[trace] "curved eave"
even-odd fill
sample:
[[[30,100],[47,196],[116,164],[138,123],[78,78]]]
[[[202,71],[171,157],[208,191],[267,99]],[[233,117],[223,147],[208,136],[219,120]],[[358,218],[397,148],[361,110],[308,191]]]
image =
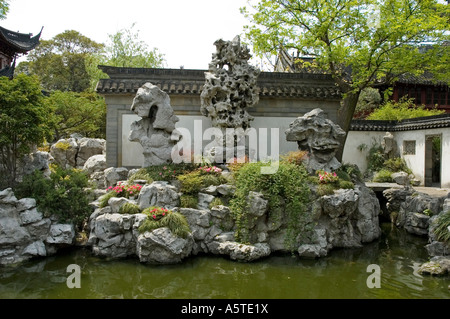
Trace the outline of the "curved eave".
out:
[[[37,36],[32,37],[28,34],[19,33],[0,27],[0,40],[2,40],[12,47],[16,52],[21,53],[25,53],[33,49],[39,45],[39,41],[42,33],[43,27]]]

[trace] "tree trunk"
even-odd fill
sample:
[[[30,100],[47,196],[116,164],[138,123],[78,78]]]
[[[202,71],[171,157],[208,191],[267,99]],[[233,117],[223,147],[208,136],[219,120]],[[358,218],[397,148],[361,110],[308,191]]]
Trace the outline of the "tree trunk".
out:
[[[341,145],[336,155],[338,161],[342,162],[343,152],[345,144],[353,117],[359,97],[360,91],[355,92],[357,93],[351,92],[346,93],[344,97],[338,110],[337,119],[337,123],[346,133],[345,137],[340,141]]]

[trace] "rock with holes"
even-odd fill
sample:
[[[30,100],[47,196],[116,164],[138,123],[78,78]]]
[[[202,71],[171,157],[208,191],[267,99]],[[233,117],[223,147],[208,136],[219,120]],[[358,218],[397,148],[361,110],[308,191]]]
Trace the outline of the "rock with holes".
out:
[[[141,119],[132,123],[130,133],[128,138],[130,141],[139,142],[143,148],[144,162],[144,167],[164,164],[172,162],[172,152],[175,146],[181,137],[175,129],[175,123],[180,120],[174,113],[168,94],[161,90],[156,86],[150,83],[146,83],[140,88],[139,88],[131,106],[131,110],[138,115]]]

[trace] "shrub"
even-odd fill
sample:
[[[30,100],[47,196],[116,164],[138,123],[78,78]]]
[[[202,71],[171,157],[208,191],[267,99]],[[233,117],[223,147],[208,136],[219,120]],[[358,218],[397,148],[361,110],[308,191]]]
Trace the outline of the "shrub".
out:
[[[177,179],[178,176],[186,173],[196,169],[195,165],[188,163],[181,163],[177,164],[170,164],[150,166],[143,169],[146,171],[146,176],[147,176],[154,181],[171,181]]]
[[[412,172],[407,165],[404,159],[399,157],[394,158],[386,160],[383,164],[383,167],[388,170],[392,172],[399,172],[401,171],[411,174]]]
[[[282,161],[297,165],[302,165],[303,163],[306,159],[308,155],[308,153],[307,151],[303,151],[297,150],[298,151],[293,151],[289,152],[285,155],[281,156]]]
[[[386,102],[384,105],[378,108],[366,118],[369,120],[388,120],[399,121],[405,119],[437,115],[445,113],[445,111],[441,110],[430,109],[426,109],[424,105],[420,106],[415,105],[414,99],[408,99],[404,96],[399,102],[391,101]]]
[[[380,182],[378,183],[387,182],[393,182],[393,180],[391,176],[392,175],[392,171],[386,169],[382,169],[376,173],[373,179],[374,182]]]
[[[158,207],[149,207],[142,212],[148,216],[146,220],[142,223],[138,230],[141,233],[148,231],[152,231],[158,228],[164,227],[168,227],[174,235],[182,238],[186,238],[190,232],[190,228],[185,217],[181,214],[164,208]]]
[[[285,243],[288,248],[292,250],[296,248],[297,237],[301,234],[306,236],[311,224],[311,218],[306,210],[306,206],[309,201],[310,190],[306,183],[308,174],[304,166],[284,162],[280,162],[277,172],[273,174],[261,174],[261,168],[268,163],[256,162],[258,163],[248,163],[242,166],[235,174],[235,182],[236,190],[233,197],[230,201],[230,208],[237,228],[235,232],[236,240],[240,242],[248,242],[250,239],[249,218],[248,213],[248,195],[250,191],[260,192],[269,200],[269,211],[271,215],[277,212],[284,213],[287,221],[287,233],[285,239]],[[282,204],[280,198],[285,200],[284,207]],[[275,219],[278,219],[282,216],[271,216]],[[283,206],[284,211],[280,210]]]
[[[438,241],[446,242],[450,242],[450,211],[441,214],[437,217],[435,222],[437,226],[435,227],[433,232],[434,232]]]
[[[115,191],[111,191],[107,193],[99,198],[99,207],[102,208],[108,206],[108,202],[110,198],[115,197],[117,197],[117,193]]]
[[[207,187],[211,185],[215,185],[215,186],[226,183],[227,180],[219,174],[215,172],[210,173],[205,171],[201,169],[197,169],[186,174],[178,176],[178,180],[180,181],[181,185],[181,192],[185,194],[196,195],[202,189]]]
[[[183,208],[192,208],[196,209],[198,206],[198,197],[193,195],[190,195],[184,194],[180,196],[180,206]]]
[[[380,145],[374,144],[369,150],[369,152],[367,158],[367,165],[368,163],[367,169],[368,171],[375,172],[380,170],[383,168],[385,160],[383,149]]]
[[[64,222],[73,222],[77,228],[81,228],[82,222],[88,217],[91,212],[89,204],[90,193],[87,189],[88,185],[88,177],[84,172],[74,169],[62,169],[57,165],[49,178],[44,177],[43,173],[37,170],[32,174],[25,176],[22,182],[15,188],[15,193],[18,198],[30,197],[35,199],[39,209],[46,217],[53,216],[57,216],[59,221]]]
[[[216,197],[210,202],[209,207],[210,209],[214,207],[219,206],[224,204],[222,200],[220,198]]]
[[[129,183],[135,183],[136,180],[144,180],[149,184],[153,182],[153,180],[148,172],[145,168],[140,168],[136,173],[132,174],[128,180]]]
[[[123,204],[119,209],[119,213],[124,214],[137,214],[141,213],[141,210],[138,205],[131,203],[128,202],[128,203]]]
[[[335,185],[331,184],[319,184],[316,191],[317,195],[321,196],[332,195],[334,194],[334,192],[336,189]]]

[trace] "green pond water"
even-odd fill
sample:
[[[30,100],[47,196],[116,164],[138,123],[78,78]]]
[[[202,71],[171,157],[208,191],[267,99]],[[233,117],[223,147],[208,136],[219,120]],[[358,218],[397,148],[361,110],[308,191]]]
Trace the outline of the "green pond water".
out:
[[[411,235],[387,223],[382,225],[383,234],[382,238],[359,249],[335,249],[326,257],[314,260],[302,259],[288,255],[277,255],[251,263],[239,263],[220,256],[193,256],[176,265],[162,266],[140,264],[137,259],[111,260],[94,257],[89,250],[82,248],[61,252],[54,256],[30,261],[15,267],[0,267],[0,298],[30,299],[115,298],[211,299],[217,298],[232,299],[289,299],[362,298],[366,299],[385,298],[449,299],[450,295],[450,277],[440,277],[422,276],[417,273],[418,267],[429,259],[424,247],[426,239]],[[73,273],[66,270],[70,264],[78,264],[81,270],[80,288],[67,288],[67,278]],[[380,288],[368,288],[366,280],[373,273],[366,270],[370,264],[379,264],[381,284]]]

